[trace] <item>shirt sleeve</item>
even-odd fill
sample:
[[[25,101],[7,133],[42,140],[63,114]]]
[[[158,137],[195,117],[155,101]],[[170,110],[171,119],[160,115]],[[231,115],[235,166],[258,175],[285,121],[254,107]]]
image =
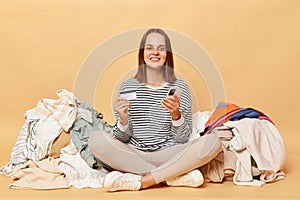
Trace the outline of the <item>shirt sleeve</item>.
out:
[[[172,122],[173,126],[177,127],[183,124],[184,122],[184,117],[183,119],[182,114],[180,118],[181,119],[176,120],[172,120]]]
[[[131,130],[132,130],[130,125],[126,126],[122,126],[119,122],[119,121],[118,119],[113,128],[113,136],[117,139],[125,143],[129,142],[131,135]]]
[[[117,139],[125,143],[128,143],[132,134],[132,128],[130,123],[129,120],[128,121],[129,124],[127,126],[123,126],[120,122],[119,120],[119,116],[117,112],[115,110],[114,114],[116,119],[116,122],[113,128],[113,136]],[[124,89],[124,85],[125,84],[121,85],[119,92],[119,95]]]
[[[127,130],[128,126],[129,125],[123,126],[120,122],[119,120],[117,123],[117,127],[123,132],[125,132]]]
[[[184,85],[179,87],[183,87],[183,91],[180,97],[180,104],[181,118],[178,120],[172,120],[172,125],[171,129],[175,140],[179,143],[184,143],[188,142],[189,139],[192,132],[192,105],[191,98],[188,85],[186,84],[182,84]]]

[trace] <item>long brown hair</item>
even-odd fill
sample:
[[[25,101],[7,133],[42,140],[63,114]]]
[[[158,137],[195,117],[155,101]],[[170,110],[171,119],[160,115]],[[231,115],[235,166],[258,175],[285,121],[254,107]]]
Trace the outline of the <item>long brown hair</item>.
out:
[[[177,79],[174,72],[174,67],[173,56],[170,39],[169,38],[167,34],[162,30],[157,28],[156,29],[152,28],[147,31],[143,36],[141,40],[139,49],[138,58],[138,65],[139,63],[137,74],[136,72],[135,78],[139,81],[143,83],[147,83],[146,76],[146,64],[144,58],[144,53],[145,45],[147,37],[150,33],[158,33],[162,35],[164,37],[165,41],[166,49],[167,53],[166,57],[166,61],[163,67],[164,67],[164,77],[167,82],[172,83]]]

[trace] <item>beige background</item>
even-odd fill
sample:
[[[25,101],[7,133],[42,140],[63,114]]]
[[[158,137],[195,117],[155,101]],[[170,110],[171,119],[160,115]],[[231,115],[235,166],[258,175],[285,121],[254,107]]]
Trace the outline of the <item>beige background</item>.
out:
[[[253,198],[272,198],[295,199],[299,198],[297,183],[300,177],[297,162],[299,162],[298,130],[300,111],[299,67],[300,63],[300,2],[296,0],[230,0],[226,1],[218,0],[213,1],[197,0],[164,0],[160,1],[136,0],[125,1],[119,0],[104,1],[86,0],[43,1],[31,0],[23,1],[2,1],[0,8],[0,67],[1,71],[0,86],[1,97],[0,106],[0,165],[4,165],[9,159],[11,149],[24,121],[23,115],[26,110],[34,107],[41,98],[56,98],[56,90],[62,88],[72,91],[81,65],[95,47],[110,38],[123,32],[139,28],[156,27],[177,31],[193,39],[204,48],[216,65],[222,77],[226,93],[226,100],[244,107],[253,107],[263,111],[274,121],[281,132],[287,147],[287,160],[285,170],[288,176],[285,180],[259,188],[253,187],[236,187],[231,181],[220,184],[208,184],[199,189],[175,188],[152,189],[136,193],[124,192],[116,194],[108,194],[101,190],[59,190],[47,192],[43,191],[18,191],[6,189],[11,179],[0,176],[0,191],[4,199],[12,198],[29,199],[54,198],[70,199],[135,198],[152,199],[158,197],[162,199],[197,198]],[[103,85],[114,85],[119,80],[116,74],[122,69],[131,69],[137,64],[136,51],[122,56],[109,66],[111,75],[107,74],[100,80],[95,97],[95,108],[102,113],[109,123],[113,123],[111,112],[112,89]],[[207,88],[200,76],[192,74],[190,64],[176,55],[175,65],[178,72],[186,75],[198,101],[197,108],[202,111],[211,109],[211,105]]]

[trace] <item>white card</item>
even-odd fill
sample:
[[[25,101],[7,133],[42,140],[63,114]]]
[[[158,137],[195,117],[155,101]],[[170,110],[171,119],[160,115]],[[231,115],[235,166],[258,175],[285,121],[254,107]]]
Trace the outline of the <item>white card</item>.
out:
[[[134,91],[125,91],[120,93],[120,97],[124,98],[128,100],[133,100],[137,99],[136,92]]]

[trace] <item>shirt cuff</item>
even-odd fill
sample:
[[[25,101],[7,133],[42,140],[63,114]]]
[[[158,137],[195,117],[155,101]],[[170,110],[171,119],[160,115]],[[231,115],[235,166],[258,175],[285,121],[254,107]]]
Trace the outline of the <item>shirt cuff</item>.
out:
[[[125,132],[127,130],[128,126],[128,124],[125,126],[123,126],[118,120],[117,125],[117,127],[123,132]]]
[[[184,122],[184,117],[183,119],[182,114],[180,118],[181,119],[176,120],[172,120],[172,122],[173,126],[177,127],[182,125]]]

